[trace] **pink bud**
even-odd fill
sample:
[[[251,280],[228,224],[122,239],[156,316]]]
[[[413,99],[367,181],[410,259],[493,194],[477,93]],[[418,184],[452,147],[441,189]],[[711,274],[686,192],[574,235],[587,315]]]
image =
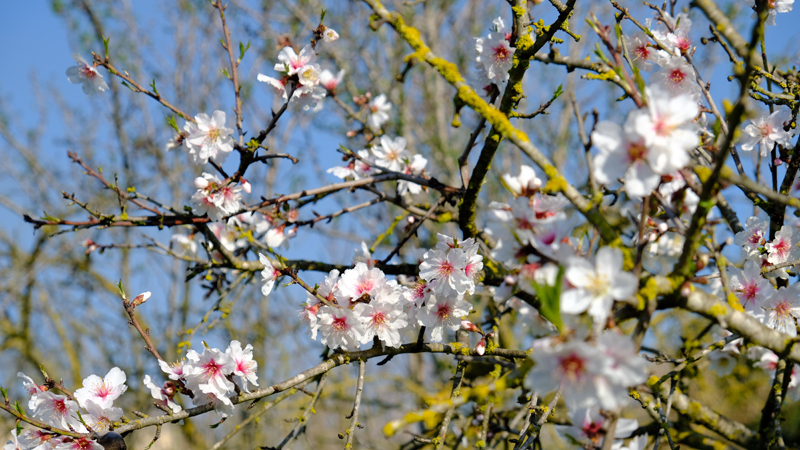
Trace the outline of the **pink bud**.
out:
[[[148,291],[140,294],[133,299],[132,305],[135,307],[144,303],[150,298],[151,294],[152,293]]]
[[[292,228],[285,232],[285,235],[287,239],[289,239],[293,238],[297,235],[298,227],[296,226],[293,228]]]
[[[245,179],[243,177],[240,181],[243,191],[249,194],[251,193],[251,184]]]
[[[175,383],[172,381],[165,381],[163,385],[162,389],[167,396],[172,397],[175,395],[176,391]]]
[[[195,177],[194,184],[195,188],[200,189],[204,189],[208,187],[209,183],[205,178],[201,177],[197,177],[196,179]]]
[[[409,224],[412,224],[416,222],[416,218],[413,216],[409,216],[408,219],[407,218]]]
[[[504,282],[508,285],[514,285],[518,282],[517,281],[515,277],[511,275],[507,275],[504,279]]]
[[[660,233],[664,233],[668,230],[668,226],[667,224],[662,222],[658,224],[658,230]]]
[[[647,240],[650,242],[654,242],[657,238],[657,234],[655,233],[649,233],[647,237]]]
[[[779,166],[783,163],[781,159],[777,158],[775,158],[773,162],[774,167],[775,166]]]
[[[351,130],[346,133],[347,138],[348,137],[352,137],[351,138],[356,136],[357,135],[357,131],[355,130]]]
[[[467,331],[472,332],[480,332],[480,331],[477,326],[470,321],[466,320],[462,320],[461,323],[461,327]]]
[[[485,352],[486,342],[485,338],[482,338],[478,343],[476,346],[476,351],[479,355],[483,356]]]

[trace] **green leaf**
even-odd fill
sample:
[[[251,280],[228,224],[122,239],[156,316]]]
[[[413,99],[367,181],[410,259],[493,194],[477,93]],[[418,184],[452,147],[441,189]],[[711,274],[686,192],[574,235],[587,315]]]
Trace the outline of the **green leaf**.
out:
[[[221,68],[223,69],[220,69],[222,73],[225,77],[230,79],[231,78],[226,68]]]
[[[105,59],[108,59],[108,55],[109,53],[108,48],[109,50],[109,45],[110,37],[108,38],[103,38],[103,42],[105,57]]]
[[[122,81],[121,84],[129,89],[134,92],[136,92],[136,90],[127,83],[128,82]]]
[[[176,132],[180,134],[180,130],[177,125],[175,117],[171,115],[170,115],[166,117],[166,121],[169,126],[173,128]]]
[[[153,79],[150,85],[153,91],[156,96],[160,96],[155,85],[155,79]]]
[[[563,92],[562,87],[561,83],[553,94],[551,101],[553,101],[559,97]]]
[[[321,12],[320,23],[321,25],[324,20],[324,18],[327,12],[327,10],[323,9]]]
[[[244,56],[246,51],[249,49],[251,44],[250,40],[248,40],[248,43],[245,47],[240,41],[239,46],[240,54],[239,61],[241,61],[242,60]]]
[[[122,280],[119,280],[117,284],[117,287],[120,294],[124,299],[126,296],[122,282]]]
[[[564,271],[564,267],[559,265],[559,270],[557,276],[555,285],[551,286],[544,284],[539,284],[534,281],[532,284],[540,301],[540,306],[539,311],[541,315],[555,325],[558,331],[561,331],[563,324],[560,312],[560,297],[562,289],[562,283]]]
[[[14,407],[23,417],[25,414],[23,410],[17,401],[15,401],[14,403]]]

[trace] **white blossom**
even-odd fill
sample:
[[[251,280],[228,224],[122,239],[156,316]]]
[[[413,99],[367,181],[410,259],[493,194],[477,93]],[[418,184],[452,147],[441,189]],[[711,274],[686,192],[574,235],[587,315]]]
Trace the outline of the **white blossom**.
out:
[[[359,343],[364,333],[364,326],[357,315],[351,309],[333,307],[325,305],[319,308],[317,315],[321,337],[321,342],[332,349],[340,348],[345,351],[356,351],[359,347]]]
[[[316,55],[310,44],[306,45],[298,55],[290,45],[282,48],[277,57],[279,62],[275,64],[274,69],[279,72],[286,72],[287,75],[294,75],[303,69],[306,65],[314,62]]]
[[[82,407],[86,408],[86,402],[90,400],[95,402],[102,408],[106,409],[111,407],[114,401],[123,393],[127,390],[125,373],[117,367],[113,367],[103,379],[96,375],[91,375],[83,380],[83,387],[74,391],[74,397]]]
[[[268,296],[274,287],[276,281],[281,275],[280,271],[276,269],[267,257],[259,253],[259,261],[264,265],[264,269],[261,272],[263,285],[261,290],[264,296]]]
[[[241,382],[242,388],[245,392],[250,392],[248,386],[248,382],[258,387],[257,378],[258,363],[253,358],[253,346],[249,343],[243,350],[239,341],[233,339],[225,353],[234,361],[233,374],[239,377]]]
[[[795,131],[784,131],[784,124],[791,122],[792,119],[791,112],[787,109],[782,108],[768,115],[764,115],[753,121],[744,128],[744,132],[741,147],[743,151],[752,151],[758,144],[760,151],[760,155],[765,158],[777,143],[785,148],[791,146],[791,138]]]
[[[77,62],[77,66],[72,66],[67,69],[66,74],[70,82],[74,84],[82,83],[82,89],[85,95],[92,95],[98,92],[102,92],[107,91],[108,87],[102,76],[97,70],[95,66],[88,64],[79,54],[73,54],[72,57]]]
[[[199,114],[194,118],[197,122],[195,131],[186,137],[185,142],[187,148],[195,163],[200,164],[205,164],[211,159],[220,164],[225,160],[227,156],[233,149],[232,129],[225,127],[226,115],[224,111],[217,110],[213,112],[211,117],[204,113]]]
[[[419,309],[416,316],[420,324],[426,327],[431,332],[431,340],[435,342],[439,342],[443,339],[445,330],[456,331],[460,327],[462,318],[467,315],[472,309],[472,305],[463,300],[461,296],[441,296],[431,295],[426,301],[425,306]]]
[[[389,120],[389,116],[388,112],[392,109],[392,104],[388,102],[385,94],[380,94],[369,102],[368,106],[369,112],[367,119],[368,126],[374,131],[380,130],[384,123],[385,123]]]
[[[228,395],[234,392],[234,385],[225,377],[234,372],[234,361],[229,355],[217,349],[204,348],[203,353],[199,354],[193,349],[188,351],[186,356],[190,363],[185,368],[185,374],[186,384],[189,389],[212,395],[225,405],[232,405]]]

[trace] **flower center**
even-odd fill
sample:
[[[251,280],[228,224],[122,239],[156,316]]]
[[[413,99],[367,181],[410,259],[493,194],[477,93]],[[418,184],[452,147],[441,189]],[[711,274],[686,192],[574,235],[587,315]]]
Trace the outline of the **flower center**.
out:
[[[221,366],[212,358],[211,360],[202,366],[205,373],[209,378],[213,378],[219,376],[221,373]]]
[[[644,45],[639,46],[634,49],[634,54],[635,54],[637,58],[645,59],[645,60],[649,58],[650,54],[651,53],[646,44],[642,44]]]
[[[374,288],[374,281],[372,280],[366,280],[361,282],[356,285],[356,291],[359,297],[365,293],[367,293],[370,291]]]
[[[767,122],[760,124],[758,127],[760,132],[763,137],[766,137],[773,133],[774,129],[773,130],[773,125],[768,122]]]
[[[638,161],[644,159],[647,152],[647,148],[641,143],[631,143],[628,147],[628,156],[631,161]]]
[[[791,305],[788,301],[784,301],[775,306],[774,310],[779,319],[791,319],[791,309],[792,309]]]
[[[332,325],[333,329],[339,332],[346,332],[349,328],[349,326],[347,322],[347,318],[343,316],[342,317],[338,317],[334,316],[334,321],[333,319]]]
[[[668,77],[670,81],[676,85],[679,85],[683,83],[686,78],[686,74],[683,70],[679,69],[674,69],[670,72]]]
[[[780,257],[786,256],[789,250],[791,245],[788,241],[781,239],[772,245],[772,250]]]
[[[589,282],[588,286],[585,288],[595,297],[603,297],[607,295],[610,287],[609,282],[608,276],[605,274],[599,274],[595,273],[588,276]]]
[[[448,277],[452,274],[455,269],[453,265],[449,261],[445,261],[440,264],[440,265],[438,269],[438,272],[441,277]]]
[[[221,130],[215,128],[208,130],[207,136],[208,140],[213,142],[219,139],[221,135]]]
[[[440,322],[445,320],[449,318],[451,316],[452,312],[452,308],[448,304],[445,304],[441,305],[437,305],[437,317]]]
[[[756,283],[752,283],[743,286],[741,290],[743,296],[747,302],[754,300],[758,292],[758,288]]]
[[[382,312],[376,312],[372,315],[371,320],[373,328],[374,327],[381,327],[379,328],[385,327],[387,320],[386,315]]]
[[[510,58],[510,52],[508,48],[501,44],[493,48],[494,55],[495,61],[500,63],[505,62]]]
[[[53,402],[53,408],[59,415],[63,416],[67,414],[67,407],[64,399],[58,399]]]
[[[569,356],[560,360],[560,363],[563,374],[571,381],[575,381],[583,374],[584,370],[584,361],[578,356],[574,354],[570,354]]]
[[[87,65],[88,66],[84,66],[81,70],[81,73],[86,77],[90,79],[93,79],[97,74],[96,70],[92,67]]]

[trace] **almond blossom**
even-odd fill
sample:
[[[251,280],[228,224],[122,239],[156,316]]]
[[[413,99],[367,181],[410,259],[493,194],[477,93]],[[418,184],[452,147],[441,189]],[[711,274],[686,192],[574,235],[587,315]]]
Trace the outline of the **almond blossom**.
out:
[[[120,420],[123,415],[123,409],[116,407],[103,408],[99,404],[92,400],[88,400],[84,407],[88,413],[82,415],[86,423],[93,431],[103,433],[110,431],[114,423]]]
[[[769,0],[765,2],[768,10],[768,16],[765,22],[775,26],[777,13],[784,13],[792,11],[794,0]],[[755,0],[750,0],[749,2],[755,10],[757,4]],[[754,11],[750,18],[758,19],[757,11]]]
[[[526,165],[521,165],[519,176],[511,176],[511,174],[504,174],[501,178],[503,185],[516,197],[532,197],[539,189],[542,185],[542,180],[537,177],[534,169]]]
[[[766,300],[763,305],[766,316],[766,325],[781,332],[785,333],[794,338],[797,334],[796,319],[800,319],[800,303],[797,302],[800,295],[800,284],[796,283],[787,287],[781,287],[773,292]]]
[[[763,319],[764,315],[762,304],[774,291],[770,283],[762,276],[760,264],[751,260],[745,261],[744,270],[733,268],[729,269],[731,273],[729,282],[731,290],[741,302],[746,312]]]
[[[241,186],[234,186],[209,173],[203,173],[202,177],[195,178],[195,187],[199,190],[192,196],[192,200],[198,205],[199,214],[207,213],[214,220],[220,220],[227,215],[235,214],[240,208]]]
[[[660,184],[660,175],[653,170],[650,160],[653,156],[646,145],[643,137],[635,131],[636,116],[630,114],[624,128],[610,121],[603,121],[597,124],[592,134],[592,142],[601,151],[594,159],[594,177],[601,184],[613,184],[619,176],[624,178],[626,192],[632,197],[640,198],[650,194]]]
[[[193,349],[188,351],[186,356],[190,364],[186,368],[185,378],[187,387],[192,390],[212,395],[225,405],[232,405],[228,395],[234,391],[234,385],[225,376],[234,372],[234,361],[229,355],[217,349],[204,348],[203,353],[199,354]]]
[[[638,288],[638,281],[632,273],[624,272],[622,268],[623,262],[623,255],[619,249],[610,247],[602,247],[597,252],[594,265],[581,258],[573,258],[568,261],[565,277],[570,284],[576,288],[563,291],[561,299],[561,311],[567,314],[579,314],[587,310],[596,326],[604,326],[612,308],[614,300],[624,300],[632,296]]]
[[[367,119],[367,125],[374,131],[379,131],[383,125],[385,123],[389,120],[389,116],[388,112],[392,109],[392,104],[388,102],[385,94],[380,94],[369,102],[368,106],[369,112]]]
[[[325,69],[320,73],[319,80],[320,84],[330,93],[334,93],[337,87],[342,81],[345,74],[345,70],[343,69],[338,72],[335,77],[329,70]]]
[[[258,387],[257,378],[258,363],[253,358],[253,346],[249,343],[243,350],[239,341],[233,339],[225,353],[233,360],[233,374],[239,377],[241,382],[242,388],[245,392],[250,392],[248,388],[248,382]]]
[[[288,100],[288,94],[286,88],[286,78],[278,79],[267,76],[260,73],[257,76],[257,81],[267,83],[271,88],[274,94],[278,95],[283,98],[284,101]]]
[[[41,393],[45,392],[46,390],[44,387],[36,384],[33,379],[21,372],[17,372],[17,376],[23,380],[23,387],[30,397],[28,407],[30,410],[34,410],[36,406],[37,402],[37,396]]]
[[[468,302],[464,301],[461,296],[441,296],[431,295],[426,302],[424,307],[419,309],[416,316],[420,325],[425,326],[427,330],[430,330],[432,341],[439,342],[443,339],[445,330],[456,331],[461,325],[461,321],[463,317],[467,316],[472,309],[472,305]]]
[[[384,346],[398,347],[403,343],[400,333],[408,324],[407,315],[405,311],[405,305],[399,301],[399,292],[389,286],[385,285],[377,290],[374,300],[367,304],[363,303],[356,304],[353,309],[354,314],[360,317],[364,327],[364,331],[360,340],[362,344],[369,344],[376,336]]]
[[[371,149],[376,158],[375,163],[381,167],[393,171],[400,171],[402,167],[402,162],[405,157],[406,151],[406,139],[402,137],[398,137],[392,139],[385,135],[380,137],[380,147],[376,146]]]
[[[434,293],[447,295],[453,292],[459,294],[464,294],[470,287],[472,280],[466,276],[465,270],[467,263],[467,258],[463,250],[455,249],[446,252],[442,250],[430,250],[423,255],[425,259],[420,265],[420,277],[428,282],[431,288]]]
[[[601,414],[600,409],[596,407],[589,408],[571,408],[568,413],[572,426],[556,426],[557,433],[562,436],[568,436],[586,447],[593,448],[598,448],[602,446],[606,434],[607,424],[607,418]],[[614,436],[614,440],[628,438],[638,427],[638,421],[634,419],[619,418],[617,421]]]
[[[274,287],[276,280],[281,276],[281,272],[275,268],[269,259],[259,252],[259,261],[264,265],[264,269],[261,272],[263,284],[261,291],[264,296],[268,296]]]
[[[702,94],[702,91],[697,81],[696,75],[693,68],[680,56],[665,56],[660,62],[661,70],[651,75],[650,82],[654,85],[659,86],[672,95],[676,96],[684,94],[690,96],[695,102],[699,101]]]
[[[70,82],[74,84],[82,83],[82,89],[85,95],[92,95],[98,92],[103,92],[107,90],[108,86],[95,66],[87,63],[85,59],[76,53],[72,55],[73,59],[77,62],[77,66],[72,66],[67,69],[66,74]]]
[[[654,89],[647,87],[645,91],[647,95],[648,103],[647,110],[633,111],[635,132],[644,138],[645,145],[649,148],[648,162],[655,172],[661,174],[668,174],[676,171],[686,166],[690,159],[688,151],[698,146],[699,142],[698,133],[700,128],[692,121],[699,113],[698,103],[688,95],[671,95],[659,89]]]
[[[322,335],[321,340],[322,343],[332,349],[340,348],[345,351],[356,351],[359,347],[359,343],[365,331],[364,326],[357,315],[351,309],[326,306],[322,306],[317,313],[317,318],[319,325],[319,331]]]
[[[54,447],[54,450],[104,450],[104,447],[99,444],[95,441],[84,437],[79,438],[75,439],[64,438],[59,444]]]
[[[123,393],[127,390],[125,373],[117,367],[113,367],[103,379],[96,375],[91,375],[83,380],[83,387],[74,391],[74,396],[80,405],[85,408],[87,401],[93,401],[104,409],[110,408],[115,400]]]
[[[182,378],[186,375],[186,369],[187,365],[185,359],[172,364],[170,364],[163,360],[159,360],[159,366],[164,373],[166,373],[171,380],[178,380]]]
[[[649,71],[651,70],[653,66],[652,62],[658,59],[656,49],[651,47],[647,37],[643,32],[638,32],[629,37],[627,35],[623,35],[623,39],[634,63],[640,70]]]
[[[47,391],[37,395],[37,402],[32,412],[33,416],[57,428],[66,429],[72,428],[79,432],[86,432],[85,428],[77,419],[77,413],[80,405],[64,396]]]
[[[508,71],[512,68],[514,51],[510,46],[510,44],[507,39],[507,34],[511,30],[507,30],[501,17],[499,17],[493,21],[494,26],[492,32],[485,38],[481,37],[475,39],[475,49],[478,56],[476,58],[476,67],[491,83],[500,84],[505,83],[509,77]]]
[[[764,115],[753,121],[744,128],[744,132],[741,147],[743,151],[752,151],[758,144],[760,151],[760,155],[765,158],[776,144],[786,147],[790,147],[794,130],[784,131],[784,125],[792,122],[792,117],[791,112],[787,109],[782,108],[768,115]]]
[[[759,249],[765,244],[766,234],[770,223],[766,220],[762,220],[755,216],[750,216],[745,223],[745,230],[738,233],[734,236],[734,243],[738,246],[742,247],[742,251],[749,256],[756,256],[760,254]]]
[[[419,176],[424,174],[428,160],[421,155],[415,154],[410,160],[407,158],[403,160],[400,171],[408,175],[414,175]],[[405,180],[398,180],[397,191],[399,195],[403,195],[407,193],[416,194],[422,192],[423,188],[422,186],[414,182]]]
[[[155,385],[149,375],[145,375],[143,382],[146,388],[150,389],[151,395],[162,407],[169,408],[173,413],[177,413],[182,410],[181,406],[176,403],[173,399],[175,392],[174,388],[171,389],[171,394],[162,387]]]
[[[323,33],[323,38],[324,42],[331,42],[335,41],[339,38],[339,34],[333,29],[329,27],[326,27],[325,31]]]
[[[206,164],[209,159],[213,159],[216,163],[221,164],[233,149],[232,129],[225,127],[226,117],[225,112],[217,110],[213,112],[211,117],[204,113],[199,114],[194,118],[197,122],[195,131],[188,136],[185,140],[186,147],[196,164]]]
[[[772,264],[778,264],[786,262],[796,258],[797,253],[797,246],[793,239],[793,234],[792,227],[787,225],[782,227],[775,235],[775,238],[771,241],[764,245],[767,251],[766,261]]]
[[[358,262],[353,269],[346,270],[342,275],[338,283],[338,295],[337,299],[342,306],[348,306],[348,302],[354,302],[363,296],[369,296],[374,297],[379,290],[386,285],[386,281],[384,273],[378,268],[370,268],[364,263]]]
[[[331,168],[326,171],[339,178],[344,179],[352,179],[356,180],[371,176],[374,170],[371,164],[375,163],[374,157],[369,150],[364,149],[356,152],[359,157],[358,159],[351,159],[347,166],[342,167],[340,166]]]
[[[275,64],[274,69],[279,72],[284,72],[288,75],[293,75],[301,71],[305,66],[314,62],[316,55],[311,45],[305,45],[298,55],[291,46],[283,47],[279,53],[277,58],[279,62]]]

